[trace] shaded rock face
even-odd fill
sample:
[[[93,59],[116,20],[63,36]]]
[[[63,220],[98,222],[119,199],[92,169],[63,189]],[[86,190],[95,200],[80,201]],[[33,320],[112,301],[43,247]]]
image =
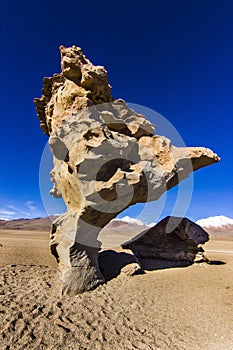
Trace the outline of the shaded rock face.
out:
[[[54,184],[51,194],[55,197],[63,197],[68,210],[54,222],[51,231],[51,250],[59,263],[62,277],[63,291],[72,294],[79,293],[92,288],[103,282],[104,278],[98,266],[98,254],[101,244],[97,238],[100,231],[108,222],[129,206],[141,202],[146,202],[156,200],[166,191],[176,185],[194,170],[217,162],[219,158],[210,150],[202,147],[188,148],[178,148],[172,145],[170,140],[163,136],[155,135],[155,126],[142,115],[129,108],[124,100],[114,100],[111,94],[111,90],[105,68],[101,66],[95,66],[85,57],[80,48],[73,46],[66,49],[63,45],[60,49],[62,72],[45,79],[41,97],[34,100],[42,129],[49,137],[49,141],[53,154],[54,168],[51,173],[51,178]]]
[[[153,227],[141,233],[129,241],[122,244],[122,248],[131,250],[137,258],[151,258],[175,261],[186,261],[193,263],[197,258],[199,259],[203,258],[204,249],[198,245],[206,243],[209,239],[209,234],[198,225],[187,218],[173,217],[168,216]]]

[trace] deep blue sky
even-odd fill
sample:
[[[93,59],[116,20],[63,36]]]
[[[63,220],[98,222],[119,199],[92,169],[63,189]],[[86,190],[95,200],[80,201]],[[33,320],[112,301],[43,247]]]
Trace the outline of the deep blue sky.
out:
[[[1,38],[1,82],[0,86],[1,106],[1,148],[0,217],[11,218],[37,216],[45,215],[40,196],[38,176],[41,155],[48,138],[40,130],[32,98],[41,96],[42,78],[60,71],[60,58],[58,49],[61,44],[80,46],[93,63],[104,65],[108,71],[114,97],[121,97],[130,102],[146,106],[158,112],[168,119],[178,131],[188,146],[208,146],[221,155],[222,161],[218,164],[201,170],[195,173],[193,198],[187,215],[192,219],[221,214],[233,217],[232,152],[233,82],[233,1],[188,0],[146,1],[138,3],[134,1],[30,1],[5,1],[1,5],[0,34]],[[164,214],[170,214],[175,196],[175,190],[168,195],[168,201]],[[126,212],[132,216],[138,216],[139,207]]]

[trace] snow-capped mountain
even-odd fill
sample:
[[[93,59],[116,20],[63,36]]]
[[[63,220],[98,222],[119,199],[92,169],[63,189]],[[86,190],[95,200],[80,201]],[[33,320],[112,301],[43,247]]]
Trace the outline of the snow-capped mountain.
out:
[[[144,224],[141,220],[129,217],[130,216],[126,216],[120,219],[114,219],[111,221],[119,221],[124,222],[130,224],[134,224],[135,226],[135,224],[140,226],[144,226]]]
[[[222,215],[221,216],[217,216],[209,217],[197,220],[196,223],[201,226],[207,228],[233,228],[233,219],[230,218]],[[116,222],[119,224],[128,224],[142,226],[152,227],[156,225],[156,221],[149,224],[144,224],[140,219],[136,219],[128,216],[124,216],[126,217],[113,219],[112,222]]]
[[[195,222],[199,225],[206,228],[216,228],[233,226],[233,219],[229,218],[225,216],[221,215],[222,216],[217,216],[205,218],[198,220]]]
[[[151,222],[150,224],[146,224],[146,226],[150,228],[154,227],[157,223],[155,222]]]

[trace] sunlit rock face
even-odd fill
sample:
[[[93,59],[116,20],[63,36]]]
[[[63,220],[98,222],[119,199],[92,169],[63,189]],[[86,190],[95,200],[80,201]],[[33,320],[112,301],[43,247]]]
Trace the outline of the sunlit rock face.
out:
[[[137,258],[148,258],[175,261],[182,261],[192,263],[198,259],[200,260],[204,260],[204,249],[198,245],[204,245],[209,239],[209,234],[201,227],[187,218],[175,217],[167,217],[151,228],[144,231],[129,241],[122,244],[122,248],[131,250]]]
[[[107,223],[121,212],[133,204],[157,200],[164,192],[173,187],[195,170],[214,163],[219,160],[216,154],[207,148],[197,147],[178,148],[172,145],[169,139],[155,134],[155,126],[142,115],[129,108],[124,100],[113,100],[106,70],[101,66],[95,66],[85,57],[80,48],[73,46],[66,49],[63,45],[60,49],[62,73],[54,75],[50,78],[44,78],[44,85],[42,91],[42,97],[34,100],[42,129],[49,137],[49,142],[53,153],[54,167],[51,173],[51,177],[54,184],[51,194],[55,197],[62,197],[66,204],[68,210],[53,223],[51,233],[51,250],[59,262],[64,293],[75,294],[91,289],[104,282],[98,263],[98,254],[101,244],[97,238],[100,231]]]

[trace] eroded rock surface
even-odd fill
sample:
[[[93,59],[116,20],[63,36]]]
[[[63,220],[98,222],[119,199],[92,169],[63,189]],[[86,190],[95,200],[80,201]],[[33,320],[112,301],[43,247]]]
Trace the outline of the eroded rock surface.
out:
[[[63,45],[60,49],[62,72],[50,78],[45,78],[41,98],[35,99],[38,115],[42,129],[50,137],[49,142],[53,153],[54,167],[51,176],[54,186],[51,193],[54,197],[63,197],[68,210],[53,223],[51,234],[51,251],[58,260],[62,276],[63,292],[74,294],[93,288],[104,281],[98,265],[98,254],[101,244],[97,238],[100,231],[108,222],[129,206],[141,202],[146,202],[156,200],[166,191],[176,185],[194,170],[217,162],[219,158],[210,150],[202,147],[186,148],[178,148],[172,145],[170,140],[163,136],[155,135],[155,126],[142,115],[129,108],[125,101],[113,99],[105,68],[101,66],[95,66],[85,57],[80,48],[73,46],[66,49]]]
[[[198,225],[187,218],[173,217],[168,216],[153,227],[144,231],[129,241],[122,244],[122,248],[131,250],[137,258],[153,258],[174,261],[187,261],[191,263],[198,259],[204,259],[204,249],[198,245],[204,245],[209,239],[209,234]]]

